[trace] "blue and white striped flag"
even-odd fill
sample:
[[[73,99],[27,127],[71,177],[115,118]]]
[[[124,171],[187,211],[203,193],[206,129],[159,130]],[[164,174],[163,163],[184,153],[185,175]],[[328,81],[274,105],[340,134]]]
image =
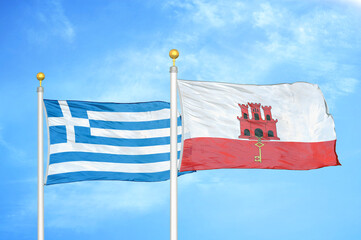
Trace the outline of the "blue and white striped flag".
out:
[[[46,108],[49,140],[49,158],[47,172],[47,185],[61,183],[89,180],[157,181],[169,180],[170,158],[170,104],[166,102],[124,103],[109,103],[73,101],[43,100]],[[180,155],[181,143],[181,120],[178,116],[178,160]]]

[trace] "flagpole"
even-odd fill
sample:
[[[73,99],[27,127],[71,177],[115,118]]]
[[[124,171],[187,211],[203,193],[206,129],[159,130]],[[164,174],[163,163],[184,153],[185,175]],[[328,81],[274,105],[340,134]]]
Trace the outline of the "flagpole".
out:
[[[169,55],[173,60],[173,66],[170,67],[170,73],[171,91],[170,95],[171,101],[170,105],[171,115],[170,117],[171,121],[170,146],[171,144],[170,155],[171,155],[170,162],[170,240],[177,240],[178,235],[177,232],[177,180],[178,171],[177,162],[177,91],[176,86],[178,69],[175,65],[175,59],[179,56],[179,52],[175,49],[169,51]]]
[[[44,90],[41,84],[43,79],[44,81],[45,75],[41,72],[39,72],[36,77],[40,81],[40,85],[37,89],[38,101],[38,240],[44,240],[44,181],[44,159],[43,146],[44,142],[43,135],[43,96]]]

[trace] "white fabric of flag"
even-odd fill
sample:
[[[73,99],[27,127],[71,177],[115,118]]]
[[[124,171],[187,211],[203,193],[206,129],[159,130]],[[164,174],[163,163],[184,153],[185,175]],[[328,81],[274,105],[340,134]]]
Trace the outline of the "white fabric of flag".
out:
[[[47,116],[49,143],[49,154],[46,185],[61,183],[90,180],[156,181],[169,180],[170,158],[170,104],[166,102],[122,103],[111,103],[76,101],[44,100]],[[180,154],[181,134],[181,120],[178,116],[178,159]]]

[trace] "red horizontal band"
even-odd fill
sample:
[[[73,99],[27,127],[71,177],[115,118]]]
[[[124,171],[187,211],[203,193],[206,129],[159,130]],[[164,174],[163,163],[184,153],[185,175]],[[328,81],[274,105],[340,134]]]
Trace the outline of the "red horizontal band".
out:
[[[180,171],[188,171],[227,168],[248,168],[271,169],[306,170],[330,166],[341,165],[338,160],[335,150],[336,140],[321,142],[291,142],[269,141],[261,141],[264,145],[260,148],[255,145],[258,141],[250,141],[220,138],[191,138],[184,141],[183,157]],[[260,155],[259,149],[261,149],[261,162],[255,161],[255,157]]]

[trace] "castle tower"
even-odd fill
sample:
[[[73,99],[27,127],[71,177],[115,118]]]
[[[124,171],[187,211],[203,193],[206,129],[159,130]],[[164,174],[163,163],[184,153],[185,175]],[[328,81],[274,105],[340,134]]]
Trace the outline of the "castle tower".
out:
[[[242,104],[243,105],[239,104],[238,104],[241,109],[242,116],[240,117],[244,119],[249,119],[248,112],[248,105]]]
[[[237,117],[240,122],[240,123],[243,127],[243,131],[242,128],[240,132],[239,138],[246,138],[250,137],[250,124],[249,119],[250,121],[248,110],[248,105],[242,104],[238,104],[241,109],[241,116],[239,116]]]
[[[266,121],[270,121],[272,120],[272,116],[271,111],[272,107],[270,106],[262,106],[262,108],[264,112],[265,119]]]
[[[276,122],[277,124],[278,120],[273,119],[271,111],[272,107],[270,106],[262,106],[263,112],[264,112],[265,122],[265,130],[267,133],[267,137],[272,138],[270,139],[275,139],[279,140],[278,136],[277,135]]]
[[[251,107],[252,117],[253,120],[262,120],[260,109],[261,104],[257,103],[249,103],[247,104]]]

